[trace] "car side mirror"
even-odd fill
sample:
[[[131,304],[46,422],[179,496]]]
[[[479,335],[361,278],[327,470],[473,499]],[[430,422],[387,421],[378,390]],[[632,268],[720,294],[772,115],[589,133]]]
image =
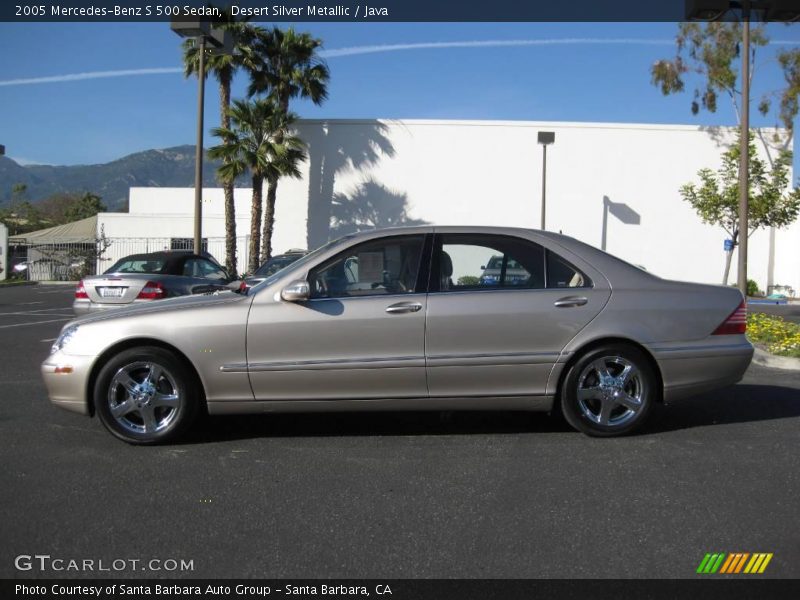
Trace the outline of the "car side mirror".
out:
[[[284,301],[293,302],[300,302],[308,300],[310,296],[310,286],[306,280],[294,280],[281,290],[281,297]]]

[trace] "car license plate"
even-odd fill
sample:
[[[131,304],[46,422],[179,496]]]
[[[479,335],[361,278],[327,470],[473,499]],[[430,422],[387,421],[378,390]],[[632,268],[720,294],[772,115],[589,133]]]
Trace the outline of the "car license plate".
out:
[[[106,298],[117,298],[122,297],[126,288],[122,287],[99,287],[98,291],[101,297]]]

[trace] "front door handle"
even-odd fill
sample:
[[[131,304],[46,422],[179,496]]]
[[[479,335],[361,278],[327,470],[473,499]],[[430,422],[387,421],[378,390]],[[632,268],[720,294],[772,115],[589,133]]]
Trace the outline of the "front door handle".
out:
[[[392,314],[406,313],[410,313],[419,311],[423,306],[419,303],[400,302],[402,303],[393,304],[386,308],[386,312]]]
[[[588,303],[588,299],[585,297],[569,296],[571,297],[567,297],[561,298],[554,302],[554,306],[562,308],[565,307],[571,307],[582,306]]]

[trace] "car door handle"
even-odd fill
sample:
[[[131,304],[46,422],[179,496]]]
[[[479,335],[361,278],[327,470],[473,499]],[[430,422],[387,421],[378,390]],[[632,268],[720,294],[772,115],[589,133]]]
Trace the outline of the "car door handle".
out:
[[[585,297],[570,296],[572,297],[567,297],[561,298],[554,302],[554,306],[562,308],[563,307],[571,307],[582,306],[588,303],[588,299]]]
[[[403,302],[388,306],[385,310],[386,312],[391,314],[408,313],[415,312],[419,311],[423,306],[419,303],[413,303]]]

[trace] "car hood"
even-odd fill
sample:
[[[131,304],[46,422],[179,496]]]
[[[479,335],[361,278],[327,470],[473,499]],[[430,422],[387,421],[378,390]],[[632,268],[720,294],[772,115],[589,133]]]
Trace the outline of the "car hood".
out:
[[[224,291],[206,295],[183,296],[154,301],[150,303],[141,303],[88,315],[81,317],[70,322],[65,326],[97,322],[129,317],[134,315],[156,313],[165,313],[181,311],[191,308],[207,307],[212,305],[239,302],[248,302],[252,301],[252,296],[236,293],[232,291]]]

